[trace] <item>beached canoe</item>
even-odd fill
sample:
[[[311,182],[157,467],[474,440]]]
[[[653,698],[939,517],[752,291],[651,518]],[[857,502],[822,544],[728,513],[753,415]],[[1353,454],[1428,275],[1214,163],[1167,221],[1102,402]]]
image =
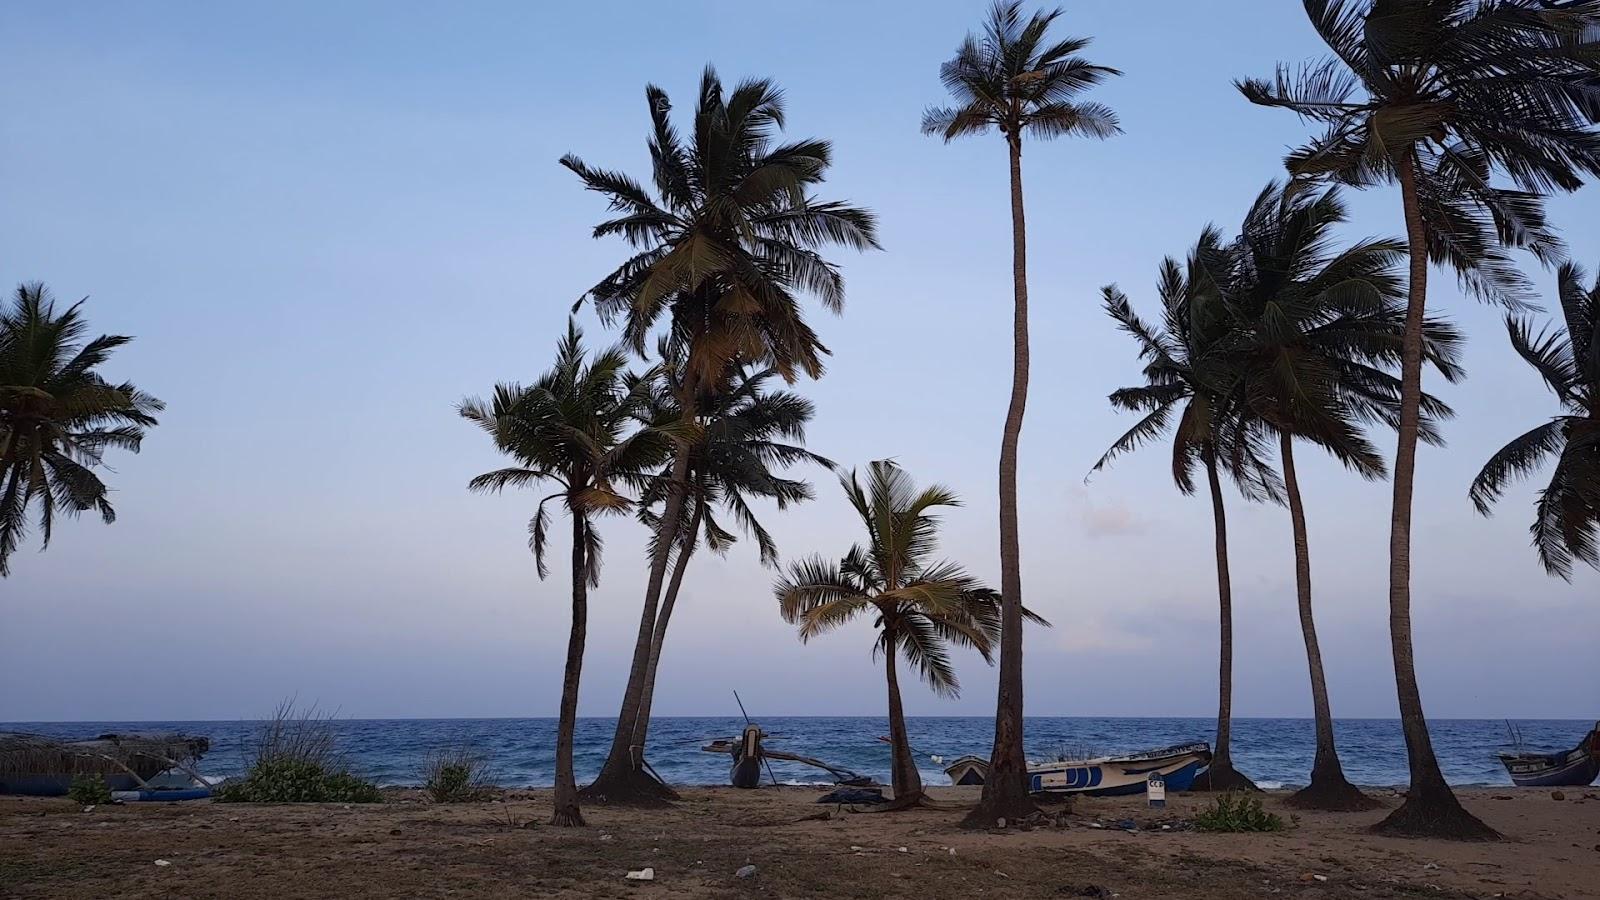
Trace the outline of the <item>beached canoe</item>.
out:
[[[1591,784],[1600,773],[1600,722],[1596,725],[1575,748],[1565,751],[1552,752],[1504,751],[1497,754],[1512,780],[1518,787],[1542,787],[1583,786]]]
[[[1187,791],[1211,759],[1210,744],[1199,742],[1131,754],[1088,759],[1030,762],[1028,766],[1030,792],[1075,793],[1096,796],[1107,796],[1143,793],[1151,776],[1159,776],[1171,791]],[[989,761],[975,756],[963,756],[953,761],[945,770],[956,785],[982,785]]]

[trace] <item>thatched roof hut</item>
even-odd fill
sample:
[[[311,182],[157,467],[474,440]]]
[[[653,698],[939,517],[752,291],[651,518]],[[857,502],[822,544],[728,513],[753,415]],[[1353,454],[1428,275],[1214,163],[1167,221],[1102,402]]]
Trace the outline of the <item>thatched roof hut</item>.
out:
[[[36,734],[0,732],[0,792],[53,795],[66,793],[73,777],[80,775],[101,775],[113,790],[137,788],[145,781],[174,767],[192,767],[209,748],[209,738],[174,734],[134,735],[105,734],[89,740],[68,741]]]

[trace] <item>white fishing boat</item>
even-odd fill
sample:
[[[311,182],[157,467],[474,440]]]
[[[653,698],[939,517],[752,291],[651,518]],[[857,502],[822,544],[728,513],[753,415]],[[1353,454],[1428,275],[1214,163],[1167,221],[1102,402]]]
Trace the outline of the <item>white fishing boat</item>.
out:
[[[1068,793],[1102,796],[1143,793],[1151,776],[1159,776],[1171,791],[1187,791],[1211,760],[1210,745],[1204,741],[1123,755],[1071,760],[1065,759],[1028,763],[1029,788],[1031,792]],[[958,758],[945,768],[953,783],[959,785],[982,785],[988,769],[988,760],[969,755]]]

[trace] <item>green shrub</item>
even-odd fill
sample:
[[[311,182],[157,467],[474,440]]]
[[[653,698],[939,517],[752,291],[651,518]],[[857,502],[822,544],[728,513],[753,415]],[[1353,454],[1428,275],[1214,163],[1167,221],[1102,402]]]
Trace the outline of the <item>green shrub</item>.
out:
[[[435,803],[483,802],[493,797],[496,787],[489,773],[485,758],[469,748],[452,748],[431,753],[423,770],[424,790]]]
[[[382,795],[376,786],[347,772],[329,772],[318,763],[306,760],[281,757],[258,761],[243,780],[226,784],[214,793],[214,799],[224,802],[283,803],[311,802],[350,803],[382,803]]]
[[[1195,817],[1194,824],[1198,830],[1212,832],[1275,832],[1285,829],[1285,823],[1278,815],[1264,809],[1259,798],[1247,792],[1229,792],[1216,798],[1212,806]]]
[[[111,792],[102,775],[96,774],[81,774],[73,777],[67,796],[73,801],[82,805],[91,805],[108,804],[112,802]]]

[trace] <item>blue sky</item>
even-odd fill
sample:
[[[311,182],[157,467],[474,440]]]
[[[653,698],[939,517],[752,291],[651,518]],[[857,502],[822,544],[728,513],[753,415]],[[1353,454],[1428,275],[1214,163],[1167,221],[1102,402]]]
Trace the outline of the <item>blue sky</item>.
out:
[[[0,720],[254,717],[290,693],[355,716],[554,715],[567,620],[563,578],[538,582],[524,543],[531,498],[469,496],[465,480],[498,463],[482,436],[452,412],[457,399],[544,369],[572,300],[625,252],[587,233],[605,211],[555,160],[564,153],[645,175],[645,83],[661,84],[686,110],[701,67],[774,78],[787,91],[791,135],[832,138],[837,162],[824,192],[877,210],[886,252],[839,256],[849,281],[846,314],[813,316],[834,355],[826,378],[798,386],[818,404],[812,448],[848,465],[893,455],[920,480],[949,483],[968,503],[947,517],[945,550],[984,577],[998,580],[994,470],[1009,375],[1010,255],[1004,148],[998,137],[945,145],[917,133],[922,108],[944,101],[936,69],[983,13],[978,1],[910,4],[280,3],[5,4],[0,13],[7,48],[0,95],[0,283],[44,279],[63,300],[86,296],[93,326],[138,337],[110,366],[170,404],[141,456],[114,459],[118,523],[70,523],[45,555],[21,551],[0,591]],[[1061,30],[1096,38],[1087,56],[1128,73],[1093,95],[1119,111],[1127,134],[1107,142],[1061,141],[1026,148],[1035,359],[1021,479],[1025,598],[1057,625],[1027,638],[1027,709],[1038,715],[1213,715],[1215,707],[1215,600],[1208,504],[1174,491],[1161,448],[1124,461],[1085,485],[1084,472],[1126,424],[1104,395],[1138,376],[1131,345],[1099,311],[1099,286],[1116,281],[1148,312],[1157,261],[1184,250],[1207,221],[1230,227],[1307,129],[1291,115],[1248,106],[1229,82],[1319,52],[1298,4],[1272,0],[1215,4],[1070,2]],[[1469,332],[1467,383],[1433,387],[1459,410],[1446,449],[1421,451],[1414,547],[1418,663],[1428,712],[1436,716],[1593,717],[1592,636],[1600,631],[1600,575],[1584,569],[1570,585],[1543,575],[1526,543],[1534,484],[1515,487],[1492,520],[1473,514],[1465,486],[1496,447],[1555,412],[1552,398],[1508,349],[1497,311],[1474,304],[1440,276],[1430,302]],[[762,714],[879,714],[885,705],[866,623],[801,646],[781,620],[750,545],[692,568],[664,659],[656,709],[663,714],[730,714],[730,683]],[[1386,626],[1387,485],[1361,483],[1310,451],[1301,453],[1321,632],[1336,716],[1391,716],[1395,710]],[[1310,715],[1286,511],[1231,500],[1238,639],[1235,710],[1240,715]],[[612,714],[625,676],[643,581],[642,529],[622,520],[606,525],[608,567],[593,601],[581,713]],[[786,555],[844,551],[856,528],[831,478],[818,471],[819,500],[768,522]],[[1600,266],[1600,211],[1595,188],[1550,204],[1580,262]],[[958,702],[908,690],[911,714],[985,714],[993,707],[994,671],[967,659]],[[1395,194],[1355,195],[1351,238],[1400,231]],[[610,337],[585,313],[593,344]]]

